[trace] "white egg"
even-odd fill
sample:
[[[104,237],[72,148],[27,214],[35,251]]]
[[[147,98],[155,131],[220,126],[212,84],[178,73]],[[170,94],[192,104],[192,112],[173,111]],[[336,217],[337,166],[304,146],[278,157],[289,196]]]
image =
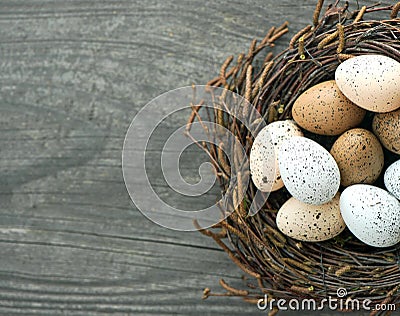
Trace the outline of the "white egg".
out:
[[[340,208],[342,216],[347,226],[354,235],[365,244],[376,247],[387,247],[392,246],[400,242],[400,202],[389,193],[382,189],[374,186],[363,184],[356,184],[345,189],[342,194],[340,200]]]
[[[295,136],[289,139],[282,145],[278,155],[279,168],[283,182],[289,192],[297,199],[305,203],[317,205],[326,203],[333,199],[338,191],[340,184],[340,172],[337,164],[329,152],[316,142],[307,138]]]
[[[360,107],[373,112],[377,112],[381,113],[390,112],[400,108],[400,63],[393,59],[382,55],[362,55],[346,60],[337,67],[335,74],[336,83],[340,90],[347,98]]]
[[[283,142],[289,138],[295,136],[302,136],[303,134],[301,130],[293,120],[286,120],[284,121],[277,121],[268,125],[261,130],[255,139],[253,143],[250,155],[250,167],[252,179],[257,188],[261,191],[265,192],[276,191],[284,186],[279,170],[277,156],[279,150]]]
[[[400,200],[400,160],[399,160],[389,166],[385,173],[384,178],[384,182],[386,187],[388,191],[392,194],[398,199]]]

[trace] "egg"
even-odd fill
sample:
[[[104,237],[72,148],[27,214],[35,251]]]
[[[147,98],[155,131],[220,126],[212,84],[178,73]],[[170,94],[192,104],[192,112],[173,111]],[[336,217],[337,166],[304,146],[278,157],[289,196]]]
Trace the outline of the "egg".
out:
[[[373,133],[365,129],[359,128],[355,128],[346,132],[339,137],[333,145],[330,152],[339,167],[341,178],[341,185],[346,187],[353,184],[362,183],[371,184],[377,180],[382,171],[384,164],[384,155],[382,147],[379,141]]]
[[[279,168],[283,182],[288,191],[297,199],[305,203],[319,205],[329,202],[337,193],[340,185],[340,174],[339,169],[334,159],[327,150],[313,140],[304,137],[294,136],[285,141],[280,148],[278,155],[278,160]]]
[[[399,160],[389,166],[386,171],[384,175],[384,182],[386,187],[388,191],[398,199],[400,200],[400,160]]]
[[[265,192],[276,191],[284,186],[279,170],[277,156],[277,154],[283,142],[293,136],[302,136],[303,134],[301,130],[293,120],[285,120],[271,123],[262,129],[254,140],[250,154],[250,168],[252,179],[256,187],[261,191]]]
[[[380,188],[365,184],[358,184],[347,187],[343,192],[340,198],[340,208],[343,219],[350,231],[360,240],[368,245],[376,247],[387,247],[392,246],[400,242],[400,202],[388,192]]]
[[[373,119],[372,125],[372,129],[375,134],[379,139],[384,147],[393,153],[400,154],[400,109],[392,112],[376,114]]]
[[[381,113],[393,111],[400,108],[400,63],[393,59],[382,55],[361,55],[346,60],[338,66],[335,72],[335,79],[338,86],[345,96],[360,107],[373,112],[377,112]]]
[[[345,97],[336,84],[334,80],[330,80],[316,85],[307,90],[298,97],[292,107],[292,115],[297,124],[308,131],[321,135],[338,135],[351,128],[358,126],[364,118],[366,111],[357,106]]]
[[[340,212],[339,201],[340,203],[340,195],[339,193],[329,202],[322,205],[314,205],[306,204],[292,197],[285,203],[282,206],[278,212],[276,220],[277,226],[282,233],[292,238],[303,241],[312,242],[322,241],[330,239],[341,233],[346,227]]]

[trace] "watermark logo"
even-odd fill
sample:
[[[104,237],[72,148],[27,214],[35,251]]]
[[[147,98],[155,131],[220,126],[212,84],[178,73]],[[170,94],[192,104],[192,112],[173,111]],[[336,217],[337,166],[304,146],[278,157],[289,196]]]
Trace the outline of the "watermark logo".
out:
[[[329,310],[336,311],[340,310],[345,311],[396,311],[396,304],[375,304],[369,299],[359,299],[348,296],[348,291],[344,288],[338,288],[336,292],[336,297],[328,296],[318,301],[312,298],[306,299],[297,299],[293,298],[289,300],[281,298],[282,299],[269,298],[267,294],[256,303],[259,310],[272,310],[276,307],[278,310],[309,311],[314,311]]]
[[[170,229],[185,231],[196,231],[193,221],[197,221],[201,228],[207,228],[219,222],[225,218],[238,207],[245,197],[250,181],[249,161],[247,157],[246,150],[238,139],[238,130],[231,131],[232,121],[236,120],[245,130],[239,131],[253,137],[266,125],[264,120],[259,113],[248,101],[239,95],[229,90],[204,86],[193,86],[176,89],[165,93],[154,99],[141,109],[132,122],[126,134],[122,155],[122,164],[124,180],[129,194],[136,207],[147,217],[155,223]],[[177,195],[194,198],[200,198],[212,188],[216,181],[215,172],[223,173],[227,170],[220,170],[217,161],[210,163],[214,158],[209,156],[199,167],[200,182],[194,184],[186,182],[178,165],[183,152],[192,145],[203,146],[209,146],[210,150],[223,152],[228,162],[229,169],[229,175],[223,174],[229,183],[227,190],[215,204],[199,210],[181,209],[166,202],[154,189],[149,178],[149,167],[146,157],[149,151],[149,141],[157,128],[170,117],[186,117],[185,123],[173,125],[173,131],[168,137],[160,150],[160,160],[162,175],[169,188],[173,190]],[[255,215],[263,205],[268,197],[268,193],[256,191],[255,198],[249,202],[249,215]],[[191,110],[194,117],[193,122],[186,124]],[[275,170],[271,170],[268,178],[275,178]],[[275,155],[274,148],[269,148],[271,155]]]
[[[336,291],[338,292],[336,293],[338,298],[342,298],[347,296],[347,290],[344,288],[340,288]]]

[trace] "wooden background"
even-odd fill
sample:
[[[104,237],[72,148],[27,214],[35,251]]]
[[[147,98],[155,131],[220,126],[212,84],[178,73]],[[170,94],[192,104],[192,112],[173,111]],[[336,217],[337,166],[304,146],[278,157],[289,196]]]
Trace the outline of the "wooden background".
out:
[[[212,241],[197,233],[176,232],[153,224],[138,211],[130,200],[123,181],[121,166],[121,153],[124,137],[130,122],[141,107],[163,92],[194,83],[203,84],[216,75],[223,60],[229,55],[246,52],[252,38],[262,38],[269,28],[288,19],[291,30],[275,49],[282,49],[296,30],[310,23],[316,0],[223,0],[215,1],[153,0],[131,1],[46,0],[14,1],[0,1],[0,315],[98,315],[103,314],[128,315],[228,315],[261,314],[255,307],[233,298],[213,298],[201,301],[202,289],[206,287],[219,291],[218,281],[221,277],[234,285],[242,284],[240,277],[242,273]],[[197,167],[194,162],[185,169],[196,171]],[[374,1],[359,1],[369,4]]]

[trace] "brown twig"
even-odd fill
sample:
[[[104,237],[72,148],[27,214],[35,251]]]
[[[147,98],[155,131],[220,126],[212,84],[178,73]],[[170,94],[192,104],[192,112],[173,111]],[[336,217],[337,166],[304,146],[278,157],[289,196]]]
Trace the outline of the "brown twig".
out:
[[[237,289],[227,284],[224,280],[225,279],[220,279],[219,282],[221,286],[222,287],[229,292],[235,295],[240,296],[246,296],[250,293],[246,290],[243,290]]]
[[[367,9],[366,5],[365,7],[364,5],[360,10],[357,15],[354,19],[353,24],[358,23],[363,17]]]
[[[395,19],[397,16],[400,9],[400,2],[399,2],[394,5],[392,10],[390,16],[391,19]]]
[[[305,51],[304,40],[304,36],[302,36],[299,38],[298,45],[298,53],[300,57],[300,59],[304,60],[305,58]]]
[[[251,102],[252,83],[252,71],[253,69],[251,65],[249,65],[248,69],[247,67],[246,80],[245,95],[245,99]]]
[[[316,8],[313,15],[313,23],[314,27],[318,25],[319,21],[319,17],[323,6],[324,0],[318,0]]]
[[[339,269],[335,272],[335,275],[338,277],[342,276],[343,274],[348,272],[350,271],[352,267],[348,265],[345,266]]]
[[[270,38],[269,43],[273,43],[274,42],[288,32],[289,30],[287,27],[286,29],[282,29],[282,30],[275,34]]]
[[[345,34],[343,26],[341,23],[338,23],[337,26],[337,30],[339,38],[339,41],[337,49],[337,54],[342,53],[343,49],[344,51],[345,43]]]
[[[290,49],[293,49],[295,44],[298,40],[301,37],[307,33],[312,29],[312,26],[310,25],[308,25],[294,35],[290,41],[289,46]]]
[[[220,71],[220,77],[223,85],[226,85],[226,70],[232,61],[233,61],[234,57],[233,55],[232,55],[228,57],[222,65]]]
[[[333,40],[337,38],[338,34],[338,31],[336,31],[332,33],[327,35],[326,36],[318,45],[318,49],[321,50],[328,44],[333,41]]]

